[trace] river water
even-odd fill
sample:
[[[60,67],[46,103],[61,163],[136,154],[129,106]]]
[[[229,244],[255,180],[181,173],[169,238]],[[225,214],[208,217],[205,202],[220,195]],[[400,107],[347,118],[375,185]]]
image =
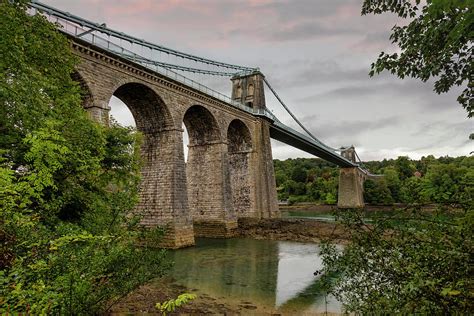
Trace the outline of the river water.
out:
[[[318,277],[312,274],[323,266],[319,254],[319,248],[317,244],[280,241],[244,239],[197,239],[196,246],[185,249],[170,251],[170,257],[175,263],[171,273],[176,283],[217,298],[235,302],[250,302],[255,305],[264,306],[273,310],[300,314],[305,313],[340,312],[341,308],[340,303],[330,296],[318,289]]]

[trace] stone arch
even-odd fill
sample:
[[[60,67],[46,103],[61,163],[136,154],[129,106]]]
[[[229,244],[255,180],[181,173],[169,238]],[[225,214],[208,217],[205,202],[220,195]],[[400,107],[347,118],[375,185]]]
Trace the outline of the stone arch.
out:
[[[227,134],[228,152],[231,153],[244,152],[248,152],[252,150],[252,139],[251,134],[249,129],[245,123],[238,119],[234,119],[228,126],[227,130]]]
[[[236,89],[236,91],[235,98],[238,99],[242,97],[242,88],[239,84]]]
[[[195,232],[199,237],[210,233],[209,223],[222,222],[227,221],[229,217],[236,217],[232,214],[230,196],[230,184],[227,171],[227,152],[226,145],[222,140],[220,127],[217,120],[211,112],[203,106],[197,105],[193,105],[187,109],[183,117],[183,121],[189,134],[188,157],[186,165],[186,174],[189,206],[194,222]]]
[[[168,108],[160,96],[152,89],[145,84],[133,82],[128,82],[117,87],[112,95],[116,97],[126,104],[133,116],[138,130],[146,135],[156,133],[173,127],[174,126],[172,117]]]
[[[247,95],[249,96],[253,96],[254,94],[254,85],[251,83],[250,83],[247,88]]]
[[[229,165],[229,169],[231,188],[232,204],[237,216],[240,217],[249,217],[253,216],[252,211],[251,181],[250,162],[250,155],[252,151],[252,139],[250,131],[246,124],[240,120],[234,119],[229,125],[227,129],[227,142]]]
[[[219,125],[216,119],[212,113],[204,107],[199,105],[193,105],[187,109],[183,117],[183,122],[185,125],[188,132],[189,138],[189,147],[200,145],[216,143],[221,141],[221,136]]]

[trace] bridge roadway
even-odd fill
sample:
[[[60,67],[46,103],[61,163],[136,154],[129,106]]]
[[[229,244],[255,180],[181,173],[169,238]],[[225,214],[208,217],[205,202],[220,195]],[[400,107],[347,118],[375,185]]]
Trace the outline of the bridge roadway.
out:
[[[343,157],[333,150],[324,144],[317,141],[293,129],[278,121],[274,121],[270,126],[270,137],[274,139],[301,150],[319,157],[325,160],[333,163],[341,167],[357,167],[358,165]]]

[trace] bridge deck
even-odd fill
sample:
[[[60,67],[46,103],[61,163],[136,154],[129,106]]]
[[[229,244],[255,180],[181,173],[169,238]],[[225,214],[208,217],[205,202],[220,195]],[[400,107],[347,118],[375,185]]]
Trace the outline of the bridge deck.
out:
[[[270,136],[274,139],[282,142],[286,144],[312,154],[337,165],[341,167],[356,167],[358,165],[346,159],[327,146],[305,135],[294,130],[280,122],[276,121],[270,127]]]

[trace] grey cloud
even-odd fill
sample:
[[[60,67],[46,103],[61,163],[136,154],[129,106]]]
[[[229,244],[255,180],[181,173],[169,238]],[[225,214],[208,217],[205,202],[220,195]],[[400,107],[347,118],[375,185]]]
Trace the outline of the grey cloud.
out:
[[[248,36],[246,35],[254,36],[263,40],[273,42],[281,42],[290,41],[307,40],[322,37],[345,35],[354,35],[358,34],[354,29],[340,27],[338,28],[329,28],[315,20],[310,21],[304,21],[288,25],[284,25],[284,24],[271,27],[264,27],[252,29],[241,29],[241,28],[230,31],[227,35],[234,36],[239,35]]]
[[[356,98],[360,99],[378,95],[400,100],[404,98],[411,98],[414,103],[418,106],[433,110],[439,110],[448,109],[453,106],[460,106],[456,100],[456,95],[461,89],[455,88],[448,93],[439,95],[432,91],[433,86],[430,82],[424,83],[411,79],[400,80],[393,75],[391,81],[389,75],[385,77],[375,77],[365,81],[361,80],[357,83],[341,84],[337,87],[327,92],[304,97],[297,101],[304,103],[312,103],[316,100],[332,100],[350,98]],[[356,71],[353,76],[358,76]]]
[[[276,12],[280,21],[289,21],[300,20],[306,18],[314,19],[319,17],[319,18],[334,14],[337,8],[343,5],[352,4],[359,6],[362,5],[356,0],[320,0],[316,1],[312,0],[300,0],[296,1],[292,0],[286,0],[282,1],[277,1],[261,5],[259,9],[269,10]]]
[[[416,137],[424,134],[428,134],[435,135],[436,141],[419,149],[426,149],[440,144],[444,142],[448,143],[452,143],[454,139],[457,144],[451,144],[461,146],[466,145],[469,141],[469,134],[473,131],[474,127],[474,123],[471,121],[466,119],[465,121],[453,123],[440,120],[419,124],[421,125],[417,131],[411,134],[411,136]],[[465,135],[465,138],[456,138],[460,135]]]
[[[309,117],[306,117],[302,120],[304,125],[307,126],[309,130],[314,132],[321,140],[337,138],[340,136],[346,137],[350,134],[351,139],[356,139],[360,135],[366,132],[373,132],[379,129],[396,126],[400,124],[402,118],[398,116],[392,116],[375,120],[345,120],[331,123],[315,124],[314,115]]]
[[[305,59],[307,60],[290,60],[284,64],[277,67],[277,65],[264,65],[265,69],[269,69],[268,76],[272,82],[275,82],[275,86],[285,88],[313,86],[324,84],[334,84],[339,86],[344,85],[353,85],[354,87],[361,86],[365,83],[370,85],[382,83],[388,81],[393,81],[394,77],[386,71],[372,78],[369,76],[370,66],[368,65],[356,68],[349,68],[340,64],[338,61],[331,60]],[[286,72],[294,71],[291,75],[283,76],[278,76],[281,68],[286,69]]]

